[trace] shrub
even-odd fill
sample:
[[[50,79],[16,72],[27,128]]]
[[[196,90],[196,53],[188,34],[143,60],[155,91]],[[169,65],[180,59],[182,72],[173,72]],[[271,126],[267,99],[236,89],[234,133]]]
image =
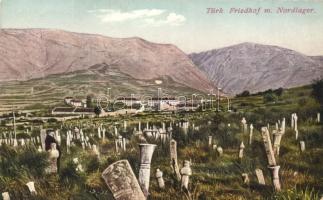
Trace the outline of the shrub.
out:
[[[267,93],[263,96],[264,100],[265,103],[270,102],[276,101],[277,98],[275,94],[273,93]]]
[[[315,81],[312,85],[312,95],[321,105],[322,107],[323,105],[323,79]]]
[[[250,96],[250,92],[247,90],[246,90],[241,93],[235,96],[240,97],[245,97]]]

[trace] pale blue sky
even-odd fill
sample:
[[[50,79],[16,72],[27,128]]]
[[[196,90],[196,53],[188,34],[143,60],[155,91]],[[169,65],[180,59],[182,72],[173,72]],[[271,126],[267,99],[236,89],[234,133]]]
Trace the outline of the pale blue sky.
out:
[[[173,43],[187,53],[196,52],[227,46],[243,42],[253,42],[283,46],[310,55],[323,55],[323,1],[304,0],[179,0],[0,0],[0,22],[2,28],[52,28],[78,32],[95,33],[113,37],[129,37],[138,36],[150,41],[162,43]],[[230,8],[249,8],[272,8],[273,14],[228,14]],[[275,14],[277,7],[294,8],[314,8],[315,12],[307,15],[293,14]],[[207,7],[223,8],[226,13],[222,14],[206,14]]]

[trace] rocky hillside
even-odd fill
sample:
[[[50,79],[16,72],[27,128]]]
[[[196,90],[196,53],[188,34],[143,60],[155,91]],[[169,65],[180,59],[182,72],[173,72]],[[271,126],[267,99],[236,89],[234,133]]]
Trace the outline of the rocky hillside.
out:
[[[139,38],[127,38],[123,39],[113,38],[97,35],[75,33],[58,30],[38,29],[1,29],[0,34],[0,81],[19,80],[27,80],[35,78],[44,77],[53,74],[61,74],[86,69],[97,64],[103,64],[116,67],[125,73],[138,80],[149,80],[158,79],[165,76],[170,78],[176,82],[201,91],[208,91],[213,87],[211,83],[207,78],[180,49],[173,45],[152,43]]]
[[[310,57],[289,49],[283,48],[276,46],[272,46],[250,43],[244,43],[219,49],[212,50],[199,53],[194,53],[189,55],[195,64],[200,67],[214,84],[222,88],[225,92],[235,94],[239,93],[245,90],[249,90],[251,92],[263,91],[269,89],[275,89],[280,87],[287,88],[308,84],[312,82],[313,80],[323,76],[323,61],[322,57]]]

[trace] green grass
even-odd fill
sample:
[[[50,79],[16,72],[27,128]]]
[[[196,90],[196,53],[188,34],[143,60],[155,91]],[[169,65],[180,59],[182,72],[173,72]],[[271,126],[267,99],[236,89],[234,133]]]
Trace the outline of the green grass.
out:
[[[128,159],[136,175],[138,175],[139,164],[138,139],[129,131],[120,133],[130,141],[127,152],[117,155],[114,150],[114,123],[118,121],[120,128],[123,124],[123,120],[127,120],[129,129],[136,127],[139,119],[144,127],[146,121],[161,127],[161,121],[177,121],[188,120],[201,128],[198,132],[190,129],[186,135],[179,127],[174,127],[173,137],[178,142],[178,155],[180,168],[184,160],[191,160],[193,173],[190,179],[189,191],[192,197],[187,197],[181,189],[170,168],[169,151],[169,146],[158,143],[152,162],[151,170],[150,199],[176,199],[180,200],[191,199],[233,199],[284,199],[317,200],[323,193],[323,126],[315,122],[316,113],[321,108],[308,94],[312,91],[308,86],[284,91],[281,97],[275,102],[264,102],[262,95],[232,99],[233,105],[237,112],[223,112],[217,113],[210,111],[191,113],[172,114],[148,113],[131,116],[69,120],[63,123],[57,122],[43,124],[43,128],[59,128],[63,126],[61,133],[63,135],[62,148],[63,153],[62,157],[60,175],[44,175],[43,172],[46,166],[46,155],[38,153],[34,147],[19,150],[4,146],[0,146],[0,192],[8,191],[17,199],[112,199],[111,194],[100,176],[103,170],[112,163],[121,159]],[[282,191],[278,193],[273,192],[272,186],[262,139],[259,130],[269,122],[273,130],[275,122],[286,117],[287,129],[282,139],[278,163],[281,167],[280,171]],[[84,133],[97,135],[94,126],[102,123],[108,130],[107,141],[103,142],[95,136],[91,141],[100,147],[101,156],[99,161],[90,150],[82,151],[80,144],[73,147],[70,155],[66,154],[65,135],[67,128],[82,125]],[[299,149],[299,142],[295,140],[294,132],[289,128],[290,116],[294,111],[298,113],[299,140],[306,141],[306,152],[300,153]],[[252,145],[248,144],[248,134],[242,134],[240,123],[242,117],[246,117],[248,123],[254,123],[254,139]],[[163,170],[166,187],[163,191],[158,188],[154,173],[156,168]],[[37,197],[31,197],[23,184],[34,179],[38,193]],[[223,148],[224,154],[220,157],[217,152],[208,146],[208,135],[213,135],[214,142]],[[266,186],[258,185],[254,170],[257,168],[262,169],[265,177]],[[73,157],[78,157],[84,168],[84,173],[76,172],[72,161]],[[239,146],[242,140],[245,144],[244,159],[238,160]],[[250,185],[243,184],[241,173],[249,173]],[[26,127],[34,126],[33,136],[39,134],[39,127],[31,121]],[[12,129],[1,125],[1,133]],[[306,97],[306,103],[300,105],[299,101]],[[223,101],[221,105],[224,109],[227,103]],[[22,134],[23,129],[18,132]],[[226,125],[230,123],[230,128]],[[212,122],[209,126],[208,121]]]

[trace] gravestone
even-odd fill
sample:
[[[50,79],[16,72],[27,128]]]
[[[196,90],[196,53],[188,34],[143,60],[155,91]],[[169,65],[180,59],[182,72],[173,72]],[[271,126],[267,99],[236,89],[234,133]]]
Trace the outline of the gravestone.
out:
[[[252,143],[253,131],[253,128],[254,130],[253,124],[250,124],[250,128],[249,137],[249,145],[253,144]]]
[[[173,138],[170,142],[170,154],[171,162],[171,166],[176,176],[178,181],[182,178],[181,177],[179,171],[177,156],[177,143]]]
[[[141,187],[145,196],[148,197],[149,193],[150,172],[150,167],[153,154],[156,147],[156,145],[154,144],[139,144],[140,152],[140,157],[139,176],[139,184]]]
[[[303,152],[305,151],[305,141],[300,141],[300,151]]]
[[[186,190],[187,191],[188,191],[189,177],[190,176],[192,175],[192,171],[190,167],[190,161],[185,160],[184,163],[184,167],[180,170],[181,176],[181,188]]]
[[[256,169],[255,171],[257,178],[259,184],[261,185],[265,185],[265,181],[263,173],[264,172],[260,169]]]
[[[126,160],[120,160],[110,165],[106,168],[102,174],[102,177],[113,195],[115,200],[146,200],[146,198],[143,193],[137,180],[135,174],[134,174],[128,161]]]
[[[241,142],[239,149],[239,159],[242,159],[243,158],[244,150],[245,146],[243,142]]]
[[[269,132],[267,127],[262,127],[261,130],[261,132],[264,144],[267,157],[268,163],[271,166],[275,166],[276,164],[276,160],[274,156],[274,151],[273,151],[270,137]]]
[[[26,184],[31,194],[34,195],[38,193],[36,192],[34,182],[31,181]]]
[[[165,184],[163,178],[163,173],[164,172],[160,171],[161,170],[157,168],[156,170],[156,174],[155,174],[159,188],[163,189],[165,186]]]

